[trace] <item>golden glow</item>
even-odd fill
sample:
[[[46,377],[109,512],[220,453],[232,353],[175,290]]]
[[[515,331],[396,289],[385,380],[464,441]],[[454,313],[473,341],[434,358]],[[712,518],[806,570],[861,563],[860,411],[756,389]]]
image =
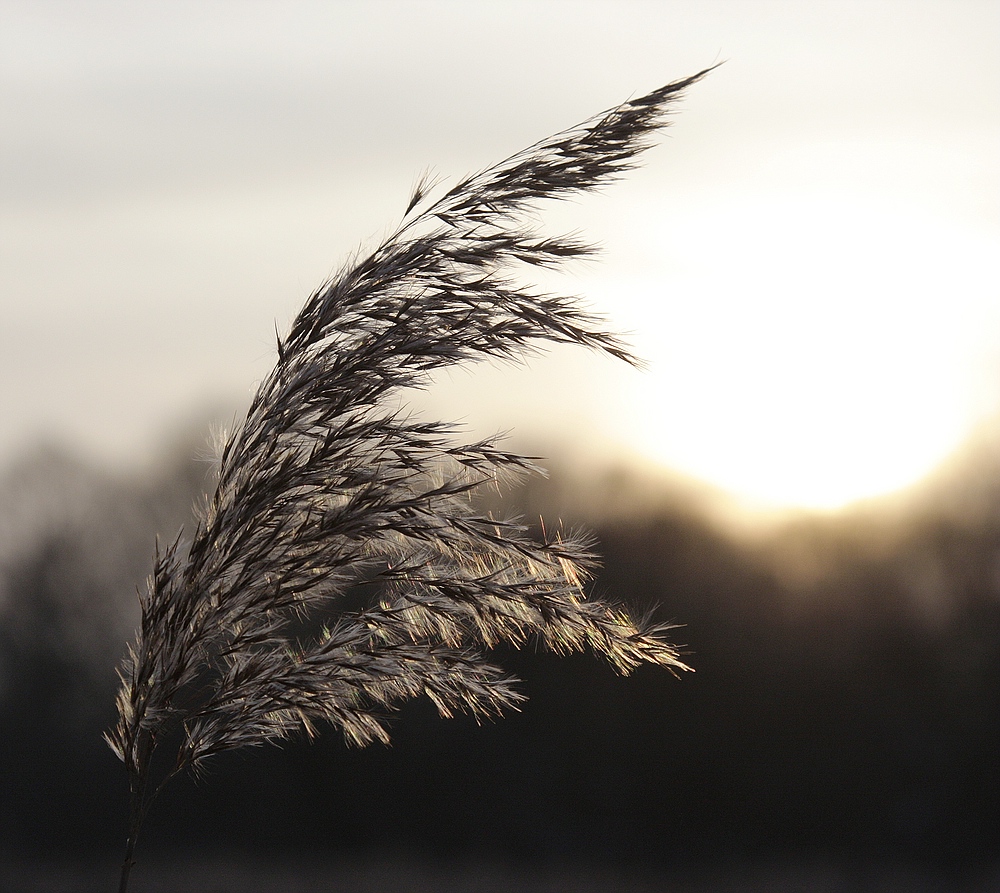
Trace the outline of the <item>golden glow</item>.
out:
[[[894,210],[826,195],[807,200],[765,200],[723,207],[663,235],[659,257],[664,276],[628,284],[639,350],[654,366],[640,384],[641,398],[634,411],[637,446],[649,457],[762,505],[831,508],[905,487],[927,474],[968,435],[983,404],[987,345],[996,342],[1000,296],[993,262],[997,242]]]

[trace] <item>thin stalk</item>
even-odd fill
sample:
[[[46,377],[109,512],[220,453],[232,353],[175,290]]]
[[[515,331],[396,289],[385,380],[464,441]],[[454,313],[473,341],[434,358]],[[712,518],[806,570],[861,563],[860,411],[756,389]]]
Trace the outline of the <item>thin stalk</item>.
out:
[[[148,804],[144,803],[147,775],[146,771],[139,771],[135,784],[131,785],[129,828],[124,860],[122,865],[119,889],[119,893],[127,893],[129,878],[134,862],[133,857],[139,834],[147,810]]]

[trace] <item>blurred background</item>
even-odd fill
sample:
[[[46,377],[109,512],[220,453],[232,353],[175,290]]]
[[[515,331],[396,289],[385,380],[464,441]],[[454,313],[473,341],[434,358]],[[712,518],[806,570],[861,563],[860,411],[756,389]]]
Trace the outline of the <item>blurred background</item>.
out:
[[[99,737],[114,718],[115,667],[136,623],[135,589],[147,575],[154,537],[172,538],[212,482],[211,430],[236,420],[274,360],[273,343],[315,286],[396,225],[423,170],[451,182],[617,103],[721,61],[726,63],[690,91],[641,169],[595,195],[543,209],[546,230],[578,233],[602,245],[599,260],[573,266],[544,285],[585,296],[650,364],[642,373],[583,352],[556,351],[520,367],[453,370],[417,401],[421,412],[462,422],[473,437],[511,429],[509,444],[547,458],[550,475],[508,495],[511,510],[590,527],[604,560],[599,591],[677,622],[696,674],[680,680],[646,669],[623,681],[589,656],[504,655],[531,697],[523,711],[493,725],[438,720],[422,702],[400,711],[392,747],[349,751],[336,736],[218,759],[202,783],[179,782],[158,801],[144,832],[135,889],[524,890],[1000,890],[1000,137],[1000,6],[971,0],[562,2],[0,2],[0,889],[110,889],[127,821],[124,771]]]

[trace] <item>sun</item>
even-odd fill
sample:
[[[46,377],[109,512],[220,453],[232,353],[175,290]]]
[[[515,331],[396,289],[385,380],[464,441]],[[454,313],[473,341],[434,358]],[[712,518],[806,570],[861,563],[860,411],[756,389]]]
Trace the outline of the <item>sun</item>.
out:
[[[651,361],[651,370],[637,386],[632,408],[631,443],[647,456],[756,504],[830,509],[906,487],[926,475],[964,440],[983,409],[987,360],[999,339],[997,274],[988,260],[997,243],[896,209],[829,196],[756,202],[726,207],[662,236],[661,274],[625,285],[639,352]]]

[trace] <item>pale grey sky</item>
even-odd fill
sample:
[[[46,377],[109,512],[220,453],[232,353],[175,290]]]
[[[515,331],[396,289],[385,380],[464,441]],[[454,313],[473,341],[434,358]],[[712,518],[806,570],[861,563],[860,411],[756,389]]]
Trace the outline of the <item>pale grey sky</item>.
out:
[[[607,452],[615,443],[752,495],[794,502],[810,475],[839,480],[822,449],[845,457],[838,486],[872,492],[899,484],[951,448],[972,422],[1000,408],[1000,294],[996,260],[1000,246],[1000,4],[959,0],[867,2],[398,2],[0,2],[0,464],[47,437],[115,462],[148,456],[167,441],[175,425],[243,405],[272,362],[273,328],[286,326],[308,293],[356,249],[394,225],[421,170],[456,178],[622,100],[725,59],[725,65],[690,92],[669,133],[634,176],[548,216],[554,228],[580,229],[606,246],[602,264],[573,269],[564,287],[587,294],[627,330],[654,365],[645,377],[577,353],[535,362],[527,372],[448,376],[437,395],[446,412],[483,429],[506,427]],[[836,502],[838,496],[816,492],[802,500]]]

